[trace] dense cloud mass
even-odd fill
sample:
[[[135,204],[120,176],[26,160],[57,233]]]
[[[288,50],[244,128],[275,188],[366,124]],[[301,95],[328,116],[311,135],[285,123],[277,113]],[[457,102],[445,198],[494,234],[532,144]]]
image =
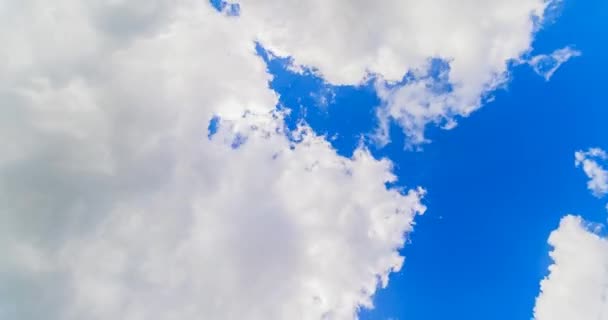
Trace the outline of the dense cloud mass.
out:
[[[0,319],[290,319],[354,319],[358,308],[371,305],[371,297],[379,285],[386,285],[389,272],[400,269],[403,259],[398,252],[415,214],[425,211],[420,202],[422,189],[402,192],[386,189],[385,183],[393,180],[390,161],[373,159],[363,148],[351,159],[340,158],[325,140],[303,127],[292,143],[283,132],[280,114],[272,114],[277,98],[267,85],[269,79],[262,60],[255,55],[253,40],[239,20],[224,17],[202,1],[81,2],[83,1],[16,1],[2,7],[2,41],[0,141],[4,148],[0,158]],[[213,117],[221,118],[218,131],[208,139],[207,125]]]
[[[550,255],[553,260],[548,277],[541,282],[541,292],[537,299],[534,314],[536,320],[556,320],[583,319],[604,320],[608,319],[608,240],[594,232],[598,228],[587,223],[579,217],[570,215],[563,218],[558,229],[553,232],[549,239],[549,244],[554,248]]]
[[[479,106],[480,95],[496,87],[504,78],[508,62],[529,49],[535,17],[541,16],[546,3],[539,0],[465,2],[456,6],[449,1],[418,2],[386,1],[382,3],[307,1],[276,1],[242,2],[241,17],[220,14],[204,0],[144,0],[126,1],[30,0],[0,2],[0,102],[0,235],[0,318],[15,319],[259,319],[355,319],[360,307],[370,307],[373,294],[404,261],[397,250],[402,247],[415,215],[426,210],[420,202],[424,189],[388,190],[385,183],[394,181],[389,160],[376,160],[361,146],[351,160],[338,156],[327,142],[304,126],[298,132],[286,133],[279,113],[274,112],[278,97],[268,86],[269,76],[262,60],[255,55],[255,41],[295,59],[296,63],[315,67],[329,82],[358,83],[369,72],[379,75],[378,89],[392,115],[417,142],[426,123],[468,113]],[[434,56],[449,61],[448,81],[454,92],[432,91],[419,76],[413,83],[387,87],[409,70],[420,75]],[[219,119],[219,128],[210,135],[207,129],[211,119]]]

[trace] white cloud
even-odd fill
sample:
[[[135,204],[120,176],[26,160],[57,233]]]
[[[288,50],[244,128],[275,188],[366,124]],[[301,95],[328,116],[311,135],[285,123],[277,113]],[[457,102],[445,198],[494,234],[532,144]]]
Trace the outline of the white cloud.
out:
[[[420,202],[423,189],[402,193],[385,189],[385,182],[393,180],[390,161],[373,159],[363,148],[351,159],[339,157],[326,141],[307,132],[295,147],[282,134],[280,115],[271,114],[278,98],[268,87],[264,63],[254,54],[254,35],[243,20],[225,17],[213,11],[206,1],[37,1],[4,2],[0,15],[0,39],[4,46],[0,53],[0,145],[5,146],[0,154],[0,309],[1,319],[148,319],[355,319],[358,308],[369,305],[378,285],[386,285],[389,272],[400,269],[403,259],[398,252],[417,212],[425,211]],[[219,131],[209,141],[206,130],[209,120],[217,115],[222,119]],[[237,134],[247,139],[237,150],[229,147]]]
[[[581,167],[589,180],[587,184],[588,189],[597,197],[602,197],[608,194],[608,170],[605,169],[603,165],[608,159],[608,154],[603,150],[599,148],[591,148],[586,151],[579,151],[575,152],[575,167]]]
[[[534,316],[536,320],[568,320],[572,319],[591,320],[608,320],[608,240],[594,232],[599,228],[587,224],[579,217],[569,215],[563,218],[558,229],[551,233],[549,244],[554,248],[550,255],[554,263],[549,267],[550,274],[541,283],[541,292],[536,301]]]
[[[567,62],[571,58],[580,56],[581,52],[572,48],[568,46],[563,48],[556,50],[552,53],[548,55],[544,54],[537,55],[532,57],[527,62],[534,70],[538,74],[543,77],[548,81],[563,63]]]
[[[459,1],[443,0],[421,1],[413,0],[351,1],[295,0],[279,1],[271,0],[244,1],[241,6],[241,17],[256,30],[258,39],[269,49],[280,55],[291,55],[296,63],[315,67],[329,82],[341,84],[358,84],[371,73],[379,76],[378,87],[387,110],[380,112],[383,121],[397,120],[413,143],[425,142],[424,129],[429,122],[447,124],[447,129],[456,125],[454,117],[467,116],[481,106],[481,99],[506,82],[508,75],[508,64],[530,51],[534,32],[542,22],[545,10],[554,1],[538,0],[473,0]],[[431,78],[425,78],[431,58],[439,58],[449,63],[444,79],[451,85],[451,90],[438,93],[429,87],[435,87]],[[418,75],[412,81],[395,86],[408,71]],[[380,136],[386,143],[387,137],[381,131]]]

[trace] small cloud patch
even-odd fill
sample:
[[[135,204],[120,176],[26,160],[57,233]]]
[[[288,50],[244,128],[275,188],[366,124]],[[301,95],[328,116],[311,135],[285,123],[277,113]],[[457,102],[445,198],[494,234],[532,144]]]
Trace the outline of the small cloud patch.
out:
[[[557,50],[550,54],[542,54],[534,56],[527,61],[527,62],[533,69],[537,74],[543,77],[547,81],[551,80],[550,79],[559,68],[563,64],[572,58],[580,56],[583,53],[568,46]]]

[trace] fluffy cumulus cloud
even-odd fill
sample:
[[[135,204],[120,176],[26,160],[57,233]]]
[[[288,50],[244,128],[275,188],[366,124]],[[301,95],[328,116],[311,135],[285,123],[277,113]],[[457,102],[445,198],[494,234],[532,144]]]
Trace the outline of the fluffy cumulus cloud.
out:
[[[0,39],[3,45],[0,58],[0,197],[0,319],[154,319],[355,319],[358,308],[371,306],[371,297],[379,286],[386,286],[389,273],[400,268],[403,260],[398,251],[416,213],[425,211],[420,202],[424,190],[386,190],[386,182],[394,181],[389,160],[376,160],[362,147],[349,159],[338,156],[328,143],[304,127],[287,139],[280,115],[273,112],[278,97],[268,88],[269,75],[262,60],[255,55],[255,37],[243,20],[218,13],[205,1],[123,1],[0,1]],[[210,137],[206,128],[213,117],[219,125]]]
[[[603,165],[608,162],[608,154],[603,150],[599,148],[591,148],[586,151],[579,151],[575,152],[575,163],[576,167],[581,167],[588,178],[587,187],[597,198],[602,197],[608,194],[608,171]]]
[[[551,80],[550,79],[560,66],[572,58],[580,56],[581,52],[568,46],[563,48],[556,50],[550,54],[543,54],[537,55],[529,59],[528,63],[538,75],[542,76],[547,81]]]
[[[384,123],[397,120],[413,143],[425,142],[424,129],[428,123],[439,123],[448,128],[454,127],[456,117],[468,115],[480,106],[483,98],[507,81],[509,63],[530,51],[534,33],[542,22],[547,7],[556,3],[545,0],[474,0],[456,1],[444,0],[422,1],[411,0],[353,1],[294,0],[282,1],[267,0],[245,1],[241,3],[241,18],[258,31],[257,38],[267,48],[280,55],[292,55],[295,63],[315,67],[329,82],[341,84],[357,84],[372,75],[376,77],[379,94],[386,107],[378,113]],[[447,64],[439,78],[432,76],[433,61],[438,59]],[[379,138],[385,143],[388,139],[385,128],[379,130]]]
[[[558,229],[550,235],[549,244],[554,248],[550,255],[553,260],[548,277],[541,282],[541,292],[536,301],[534,316],[536,320],[552,320],[583,319],[604,320],[608,319],[608,240],[596,233],[601,228],[587,223],[579,217],[570,215],[563,218]]]

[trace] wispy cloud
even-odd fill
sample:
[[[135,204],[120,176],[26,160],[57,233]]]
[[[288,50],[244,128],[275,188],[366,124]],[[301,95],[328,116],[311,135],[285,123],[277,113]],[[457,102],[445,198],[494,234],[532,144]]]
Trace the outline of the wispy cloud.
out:
[[[582,55],[581,52],[569,46],[556,50],[550,54],[540,54],[533,57],[526,61],[533,69],[537,74],[543,77],[548,82],[554,74],[560,67],[561,65],[565,63],[572,58],[577,57]]]
[[[596,197],[600,198],[608,194],[608,171],[604,166],[608,160],[608,156],[606,152],[599,148],[591,148],[586,151],[579,151],[575,152],[575,167],[581,167],[588,178],[587,187]]]

